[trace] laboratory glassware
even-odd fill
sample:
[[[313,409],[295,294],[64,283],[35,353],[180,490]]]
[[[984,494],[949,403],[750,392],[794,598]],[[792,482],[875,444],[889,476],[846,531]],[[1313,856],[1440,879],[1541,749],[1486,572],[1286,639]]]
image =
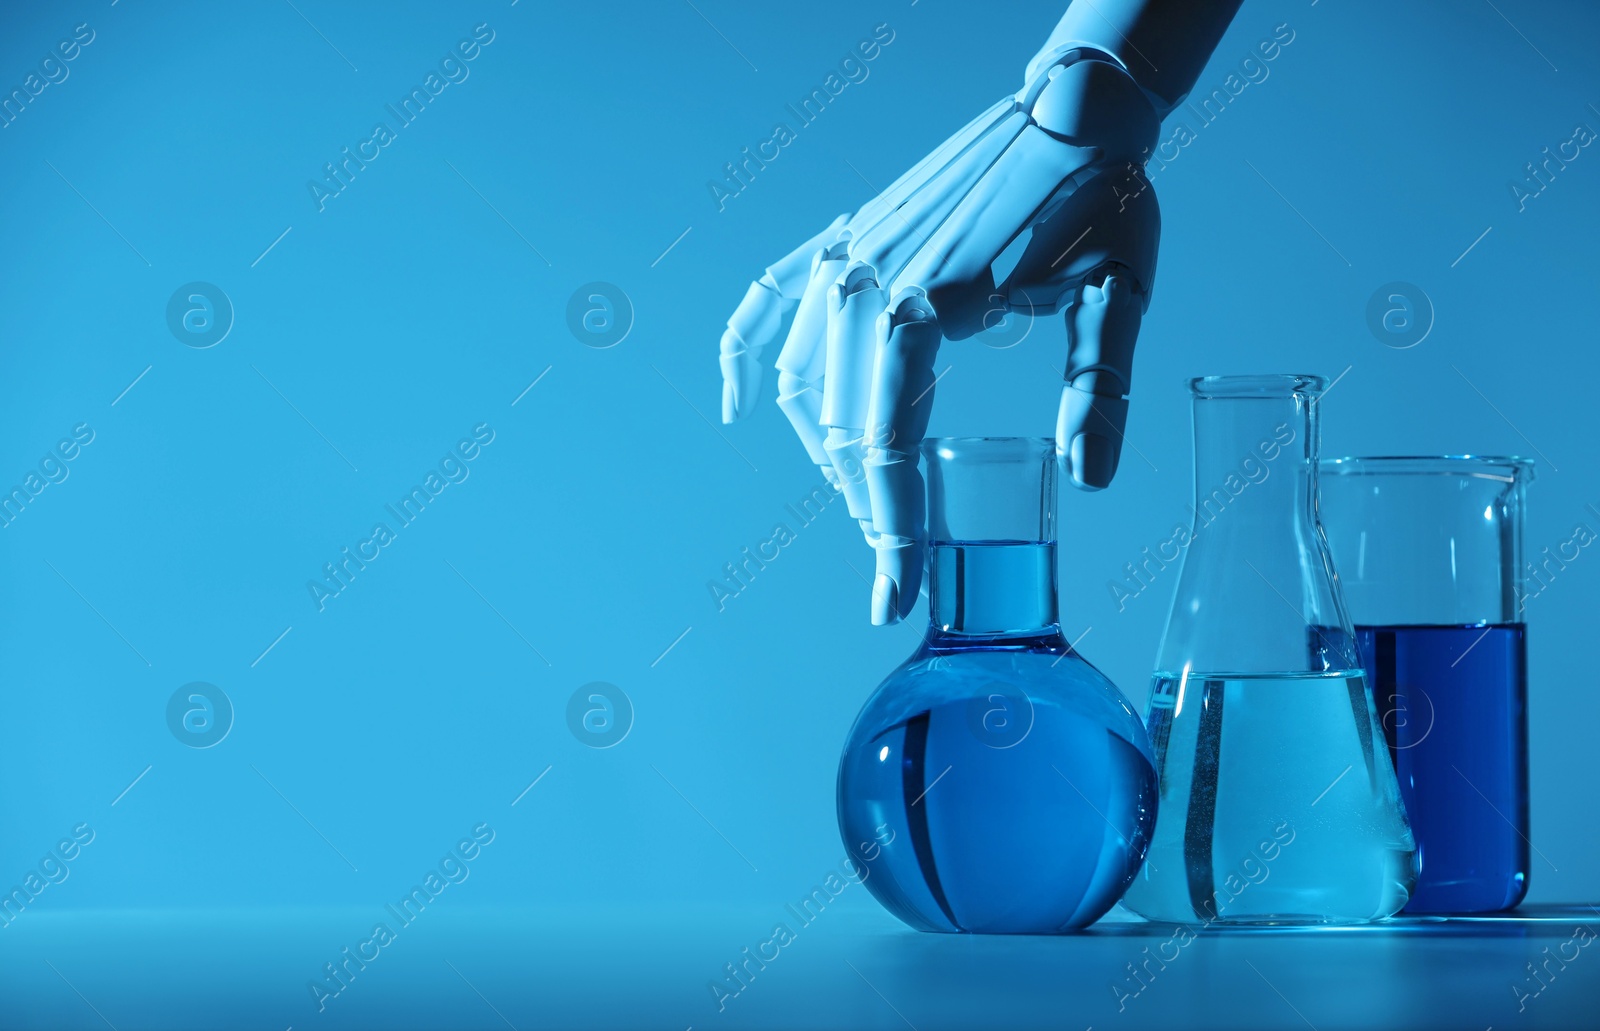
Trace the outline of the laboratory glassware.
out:
[[[1058,617],[1055,444],[1049,438],[944,438],[924,442],[929,518],[930,623],[920,647],[871,694],[850,732],[840,764],[836,800],[843,843],[862,868],[866,886],[888,910],[916,929],[947,932],[1048,933],[1081,928],[1113,906],[1140,866],[1155,821],[1156,779],[1145,729],[1122,693],[1064,639]]]
[[[1323,517],[1419,852],[1421,871],[1406,913],[1496,912],[1517,905],[1527,892],[1530,869],[1525,605],[1565,563],[1555,554],[1525,577],[1521,535],[1526,489],[1533,476],[1533,462],[1516,456],[1345,457],[1321,463]]]
[[[1355,923],[1389,917],[1405,904],[1416,875],[1415,846],[1317,513],[1317,455],[1322,378],[1308,375],[1207,376],[1191,380],[1195,467],[1191,531],[1175,535],[1172,560],[1182,562],[1172,608],[1160,646],[1146,718],[1160,778],[1160,815],[1146,864],[1124,898],[1124,905],[1149,919],[1202,925]]]

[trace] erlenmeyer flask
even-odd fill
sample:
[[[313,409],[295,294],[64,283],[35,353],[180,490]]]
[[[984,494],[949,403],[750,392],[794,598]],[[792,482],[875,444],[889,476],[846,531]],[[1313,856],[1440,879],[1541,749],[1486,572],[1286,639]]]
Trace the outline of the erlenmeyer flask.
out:
[[[1160,815],[1146,864],[1123,900],[1127,907],[1152,920],[1230,924],[1361,922],[1388,917],[1405,905],[1417,874],[1415,845],[1317,513],[1318,402],[1325,382],[1316,376],[1266,375],[1192,379],[1196,498],[1172,610],[1159,652],[1146,719],[1160,775]]]
[[[1056,587],[1056,445],[1048,438],[945,438],[925,441],[930,526],[930,623],[923,645],[884,680],[862,709],[846,742],[838,776],[838,816],[845,847],[865,866],[864,883],[886,908],[916,929],[947,932],[1048,933],[1084,927],[1113,906],[1141,864],[1155,816],[1155,775],[1144,727],[1119,690],[1073,649],[1060,632]]]

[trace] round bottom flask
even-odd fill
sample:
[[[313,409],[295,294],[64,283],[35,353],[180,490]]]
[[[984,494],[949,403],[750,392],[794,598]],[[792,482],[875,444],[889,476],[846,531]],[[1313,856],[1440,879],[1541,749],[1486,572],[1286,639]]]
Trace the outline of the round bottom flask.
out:
[[[1116,687],[1068,644],[1059,630],[1054,523],[1055,460],[1052,440],[1029,438],[932,439],[923,446],[929,474],[931,624],[922,647],[884,680],[862,709],[846,742],[838,779],[838,812],[844,844],[865,866],[865,884],[885,907],[915,929],[946,932],[1051,933],[1085,927],[1110,909],[1139,871],[1155,824],[1157,788],[1153,757],[1143,724]]]

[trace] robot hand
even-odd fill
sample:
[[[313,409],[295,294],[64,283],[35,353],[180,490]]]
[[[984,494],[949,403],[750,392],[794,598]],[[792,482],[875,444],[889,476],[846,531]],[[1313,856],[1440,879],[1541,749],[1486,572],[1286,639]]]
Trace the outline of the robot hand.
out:
[[[761,352],[779,336],[786,315],[795,315],[778,358],[778,401],[813,460],[842,494],[877,556],[871,611],[873,624],[894,623],[909,613],[921,588],[926,538],[924,488],[917,457],[932,407],[935,357],[942,339],[961,340],[985,328],[985,318],[1009,311],[1035,315],[1064,311],[1069,351],[1056,428],[1057,453],[1076,486],[1092,490],[1107,486],[1116,471],[1126,418],[1134,346],[1153,283],[1159,227],[1157,201],[1142,172],[1174,87],[1169,80],[1138,81],[1119,52],[1156,33],[1191,54],[1186,93],[1239,2],[1230,0],[1126,0],[1093,32],[1074,6],[1031,64],[1024,89],[988,109],[854,215],[841,217],[752,282],[721,340],[724,422],[747,416],[757,399]],[[1031,234],[1014,268],[997,285],[991,265],[1025,230]],[[1196,43],[1192,13],[1198,5],[1209,16]]]

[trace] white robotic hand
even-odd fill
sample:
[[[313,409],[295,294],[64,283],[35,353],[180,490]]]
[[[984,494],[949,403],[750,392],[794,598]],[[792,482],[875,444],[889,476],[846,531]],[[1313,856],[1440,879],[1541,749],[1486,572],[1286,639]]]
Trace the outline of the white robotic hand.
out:
[[[1006,310],[1034,315],[1065,311],[1069,350],[1056,430],[1057,451],[1075,485],[1092,490],[1107,486],[1116,471],[1125,425],[1134,346],[1153,283],[1160,222],[1156,200],[1141,172],[1165,113],[1188,91],[1240,0],[1103,0],[1081,16],[1076,4],[1031,64],[1024,89],[985,111],[854,216],[844,216],[766,271],[734,312],[721,341],[724,422],[743,418],[755,404],[761,377],[760,355],[794,316],[777,361],[779,404],[822,473],[841,490],[877,556],[871,613],[873,624],[893,623],[909,613],[921,588],[926,539],[924,487],[917,460],[933,403],[935,356],[942,339],[961,340],[983,330],[985,315]],[[1135,38],[1166,56],[1178,52],[1166,75],[1135,76],[1121,50],[1137,51]],[[1032,234],[1013,270],[997,285],[991,266],[1025,230]]]

